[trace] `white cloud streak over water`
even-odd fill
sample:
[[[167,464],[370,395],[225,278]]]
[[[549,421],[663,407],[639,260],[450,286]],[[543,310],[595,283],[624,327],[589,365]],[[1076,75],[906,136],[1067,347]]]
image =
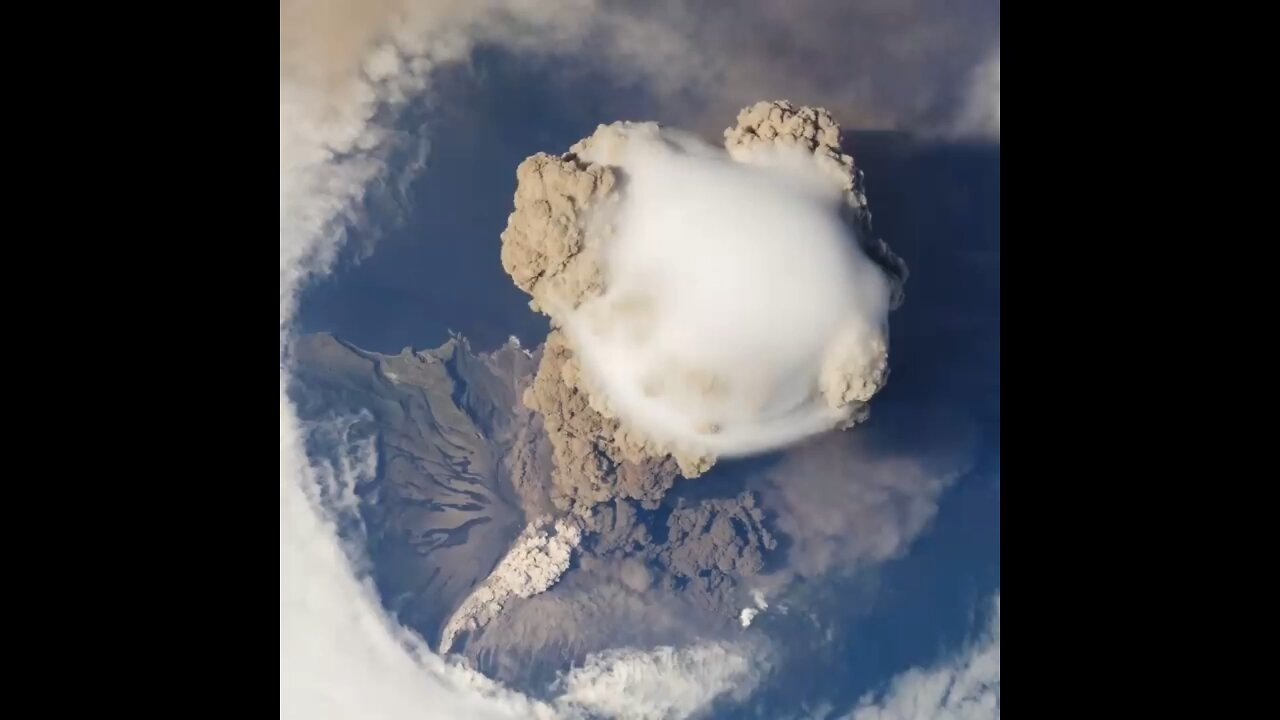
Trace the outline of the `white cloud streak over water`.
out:
[[[998,46],[989,57],[973,71],[967,93],[957,123],[956,132],[961,135],[974,136],[996,141],[1000,141],[1000,51]]]
[[[764,656],[746,647],[725,643],[700,643],[681,648],[661,647],[648,651],[622,649],[589,656],[584,666],[576,668],[562,679],[563,692],[557,702],[571,712],[578,709],[626,720],[668,720],[691,717],[707,708],[720,697],[744,700],[759,682],[768,666]]]
[[[963,653],[931,668],[909,670],[897,676],[880,698],[869,694],[845,720],[997,720],[1000,716],[1000,600],[998,592],[992,604],[990,621],[982,636]]]

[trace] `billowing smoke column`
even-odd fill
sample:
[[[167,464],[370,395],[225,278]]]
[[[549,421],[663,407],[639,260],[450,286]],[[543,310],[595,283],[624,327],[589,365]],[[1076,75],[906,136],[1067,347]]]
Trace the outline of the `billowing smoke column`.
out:
[[[515,209],[502,236],[503,267],[554,325],[526,403],[544,416],[556,464],[553,498],[561,507],[587,506],[618,496],[656,503],[678,474],[693,478],[711,466],[716,457],[757,454],[866,419],[870,400],[888,377],[888,311],[901,302],[905,268],[883,243],[871,239],[869,217],[852,158],[840,152],[840,128],[825,110],[762,102],[740,112],[737,125],[725,132],[725,151],[653,123],[616,123],[603,127],[559,157],[537,153],[518,167]]]
[[[486,581],[457,609],[442,632],[439,652],[448,653],[460,632],[480,629],[501,611],[505,602],[512,597],[527,598],[545,591],[553,585],[568,568],[572,551],[580,541],[580,528],[562,521],[554,524],[554,535],[545,531],[550,519],[542,518],[530,524]]]

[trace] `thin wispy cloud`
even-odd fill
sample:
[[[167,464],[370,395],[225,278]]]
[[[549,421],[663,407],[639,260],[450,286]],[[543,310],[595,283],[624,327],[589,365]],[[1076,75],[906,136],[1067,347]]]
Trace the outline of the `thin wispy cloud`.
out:
[[[971,74],[961,110],[955,128],[957,134],[964,136],[974,136],[996,141],[1000,141],[1000,51],[998,46]]]
[[[621,649],[590,656],[582,667],[576,668],[561,680],[563,691],[556,701],[568,712],[585,711],[608,717],[629,720],[667,720],[690,717],[709,708],[715,701],[722,698],[745,699],[756,686],[768,669],[768,660],[761,651],[745,644],[717,643],[698,643],[683,648],[661,647],[651,650]]]
[[[1000,600],[998,592],[992,603],[990,620],[983,633],[965,651],[930,668],[915,668],[898,675],[883,694],[868,694],[845,720],[994,720],[1000,718]]]

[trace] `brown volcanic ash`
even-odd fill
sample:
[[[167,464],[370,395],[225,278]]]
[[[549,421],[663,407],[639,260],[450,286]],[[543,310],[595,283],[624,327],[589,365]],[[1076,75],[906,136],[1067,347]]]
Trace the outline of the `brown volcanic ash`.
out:
[[[865,420],[869,401],[887,379],[887,311],[901,302],[905,268],[873,234],[854,160],[840,151],[840,128],[826,111],[762,102],[743,110],[720,151],[652,123],[617,123],[603,127],[559,157],[539,153],[518,166],[515,209],[502,236],[502,266],[554,328],[539,351],[537,372],[522,393],[529,415],[506,457],[529,517],[541,513],[537,489],[549,474],[548,501],[569,517],[536,521],[493,573],[448,621],[440,646],[448,651],[465,632],[464,653],[509,681],[522,673],[509,654],[526,652],[576,662],[618,640],[617,627],[632,628],[637,643],[660,638],[672,643],[694,630],[736,631],[736,609],[745,599],[744,581],[760,576],[778,542],[754,494],[675,505],[665,516],[665,538],[653,538],[641,511],[655,509],[678,477],[696,477],[710,468],[719,454],[751,454]],[[764,316],[722,314],[695,301],[681,305],[680,311],[733,325],[722,335],[695,335],[636,378],[612,376],[602,364],[611,340],[661,345],[664,330],[688,331],[664,304],[666,293],[688,290],[668,282],[674,265],[735,278],[725,292],[764,307]],[[680,214],[679,199],[664,190],[655,206],[645,161],[689,171],[701,181],[676,189],[705,213],[701,236],[674,251],[661,247],[664,234],[642,225],[648,209]],[[637,386],[643,394],[671,398],[693,428],[665,434],[628,403]],[[737,209],[717,206],[717,192],[784,221],[762,235],[749,211],[747,228],[726,220]],[[830,322],[813,333],[796,333],[769,310],[774,305],[807,319],[806,307]],[[656,260],[655,289],[636,283],[635,268]],[[800,349],[787,357],[748,351],[753,345]],[[718,358],[699,355],[701,345],[730,347],[732,354]],[[712,246],[728,239],[730,252]]]
[[[655,539],[639,517],[634,501],[622,500],[596,505],[586,517],[571,516],[560,523],[577,522],[584,532],[577,548],[578,565],[544,593],[510,593],[502,600],[501,611],[475,626],[462,651],[486,672],[506,682],[537,684],[536,679],[550,667],[580,666],[589,655],[622,645],[681,644],[696,636],[735,637],[740,628],[735,614],[749,591],[743,585],[764,572],[765,554],[777,547],[777,540],[765,526],[764,514],[751,492],[737,497],[677,505],[667,517],[665,539]],[[529,658],[539,658],[538,669],[530,666]]]
[[[639,422],[599,361],[594,372],[584,362],[582,343],[592,340],[590,330],[569,331],[565,324],[634,332],[640,341],[660,319],[653,308],[662,298],[641,293],[612,298],[610,285],[623,286],[624,269],[613,255],[633,221],[627,213],[632,183],[641,179],[630,171],[627,160],[643,150],[678,158],[707,155],[686,137],[651,123],[617,123],[603,127],[559,157],[539,152],[518,166],[514,210],[502,235],[501,261],[517,286],[532,296],[531,307],[551,316],[553,328],[544,347],[536,378],[524,395],[525,405],[541,414],[553,455],[551,499],[559,509],[583,511],[598,503],[624,497],[653,508],[678,476],[695,477],[709,469],[719,454],[750,454],[834,428],[845,428],[866,418],[869,400],[887,381],[888,334],[881,315],[901,303],[906,267],[872,232],[860,175],[851,157],[840,151],[840,127],[825,110],[764,101],[741,111],[736,125],[725,132],[725,167],[769,169],[797,156],[804,158],[802,181],[820,184],[838,200],[839,223],[855,238],[860,257],[875,273],[853,290],[876,296],[848,315],[855,319],[835,331],[809,366],[813,384],[793,404],[807,403],[808,418],[783,432],[782,440],[758,439],[748,418],[740,428],[742,440],[729,441],[741,412],[721,411],[718,416],[693,420],[695,432],[663,434],[660,424]],[[677,361],[661,365],[643,392],[686,392],[696,403],[711,398],[725,382],[716,365],[698,366]],[[763,383],[749,399],[758,405],[782,390]],[[729,389],[746,397],[741,381]],[[752,251],[749,237],[740,244],[744,253]],[[725,403],[730,410],[757,405]],[[776,342],[790,342],[784,332]],[[797,242],[795,255],[805,252]]]

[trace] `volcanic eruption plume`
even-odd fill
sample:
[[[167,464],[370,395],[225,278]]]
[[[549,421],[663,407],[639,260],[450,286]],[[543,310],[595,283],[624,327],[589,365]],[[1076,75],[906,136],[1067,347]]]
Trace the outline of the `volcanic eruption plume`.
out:
[[[588,505],[618,497],[656,503],[678,475],[693,477],[708,469],[717,457],[757,454],[866,419],[870,399],[888,380],[888,312],[901,301],[906,268],[870,231],[869,215],[852,158],[840,151],[840,128],[825,110],[764,101],[741,111],[721,150],[687,134],[650,123],[607,124],[560,156],[538,153],[520,164],[514,210],[502,237],[502,266],[554,326],[525,402],[543,415],[554,454],[553,499],[563,508]]]

